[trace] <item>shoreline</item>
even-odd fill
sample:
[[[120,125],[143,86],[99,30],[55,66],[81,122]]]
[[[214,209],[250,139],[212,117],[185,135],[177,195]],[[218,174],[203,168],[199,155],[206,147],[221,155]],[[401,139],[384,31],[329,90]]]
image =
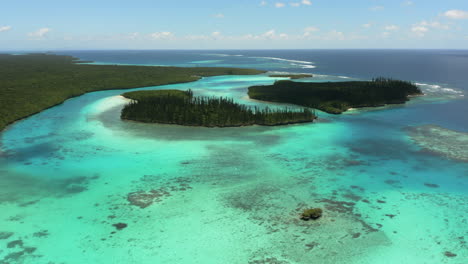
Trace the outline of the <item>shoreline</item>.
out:
[[[100,90],[93,91],[87,92],[69,97],[62,101],[62,102],[52,105],[23,117],[6,124],[3,128],[1,126],[0,129],[0,133],[1,133],[8,130],[10,126],[15,124],[16,123],[28,118],[32,116],[40,113],[51,108],[61,105],[67,101],[84,95],[89,93],[106,91],[134,89],[151,87],[155,87],[167,85],[172,85],[185,83],[189,83],[198,81],[205,77],[199,77],[199,79],[193,81],[181,82],[172,83],[164,84],[149,86],[129,87],[125,88],[107,88]],[[118,95],[119,96],[123,98],[128,99],[128,98]]]
[[[121,118],[122,121],[143,124],[163,125],[178,126],[183,127],[202,128],[206,128],[210,129],[219,128],[236,128],[253,127],[257,126],[262,127],[276,127],[292,125],[299,124],[313,123],[319,118],[316,118],[310,121],[309,121],[287,122],[273,125],[263,125],[259,124],[245,125],[220,126],[210,126],[184,125],[173,123],[150,122],[148,122],[138,121],[134,120]]]
[[[89,61],[81,60],[72,56],[40,53],[36,54],[24,54],[17,56],[6,54],[0,54],[0,70],[6,71],[4,80],[8,87],[0,90],[1,101],[4,106],[0,123],[0,131],[6,131],[13,124],[43,111],[62,104],[68,100],[88,93],[101,91],[134,89],[195,82],[205,77],[236,75],[257,75],[267,72],[261,70],[241,68],[213,67],[183,67],[134,65],[130,66],[118,65],[99,65]],[[36,69],[43,67],[48,68],[47,72],[38,75]],[[15,67],[10,66],[13,62]]]

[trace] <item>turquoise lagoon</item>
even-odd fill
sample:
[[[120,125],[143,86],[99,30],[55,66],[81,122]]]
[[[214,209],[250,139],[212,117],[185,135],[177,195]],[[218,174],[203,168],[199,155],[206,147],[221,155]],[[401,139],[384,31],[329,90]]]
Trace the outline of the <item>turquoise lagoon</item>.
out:
[[[373,109],[354,110],[338,117],[319,112],[317,123],[275,127],[204,128],[122,122],[119,118],[120,110],[127,100],[119,96],[124,90],[96,92],[71,99],[62,104],[14,124],[2,133],[0,164],[0,263],[467,263],[468,166],[466,161],[448,158],[421,147],[409,133],[411,128],[433,123],[444,125],[444,116],[431,113],[431,108],[462,99],[459,93],[421,85],[427,96],[413,99],[408,105]],[[272,83],[275,79],[265,75],[211,77],[192,83],[134,89],[193,89],[196,95],[229,96],[242,103],[253,105],[273,105],[249,100],[246,96],[246,88],[251,85]],[[305,222],[299,220],[300,211],[308,207],[323,207],[324,215],[319,221]],[[309,81],[341,81],[343,77],[319,75]],[[119,230],[113,225],[124,222],[128,227]]]

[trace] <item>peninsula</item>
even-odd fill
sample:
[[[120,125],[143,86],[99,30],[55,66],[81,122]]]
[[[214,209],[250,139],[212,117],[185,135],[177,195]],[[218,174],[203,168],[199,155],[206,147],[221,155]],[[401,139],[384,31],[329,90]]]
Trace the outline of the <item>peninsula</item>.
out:
[[[286,80],[276,81],[273,85],[255,86],[249,87],[248,92],[249,97],[253,99],[274,102],[289,103],[318,109],[331,114],[340,114],[350,108],[371,107],[382,106],[388,104],[402,104],[409,100],[407,96],[423,94],[417,86],[410,82],[383,78],[377,78],[371,81],[330,82],[297,82]]]
[[[172,124],[191,126],[216,127],[233,127],[255,125],[274,126],[309,122],[313,122],[317,117],[313,111],[305,108],[300,111],[288,108],[276,109],[252,107],[236,103],[231,98],[201,97],[194,97],[191,90],[186,91],[174,90],[155,90],[151,91],[140,91],[124,93],[124,97],[131,99],[131,102],[122,109],[121,115],[121,119],[149,123]]]
[[[189,82],[196,81],[203,77],[226,75],[253,75],[263,73],[263,71],[248,69],[198,67],[190,68],[143,66],[104,65],[84,64],[76,58],[69,56],[42,54],[12,55],[0,53],[0,131],[13,122],[39,112],[43,110],[61,103],[70,98],[89,92],[104,90],[133,88]]]

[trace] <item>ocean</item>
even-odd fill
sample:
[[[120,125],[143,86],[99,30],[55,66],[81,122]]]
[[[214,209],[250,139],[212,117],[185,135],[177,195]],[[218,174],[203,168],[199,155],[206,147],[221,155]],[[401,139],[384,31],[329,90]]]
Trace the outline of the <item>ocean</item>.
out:
[[[467,234],[468,194],[468,73],[468,50],[176,50],[124,51],[56,51],[52,53],[70,55],[99,64],[154,65],[196,67],[239,67],[289,73],[309,73],[315,76],[300,82],[367,80],[380,76],[411,81],[418,84],[426,95],[411,99],[407,104],[352,110],[342,115],[331,115],[318,111],[319,119],[316,123],[274,127],[202,128],[123,122],[119,117],[126,100],[119,96],[125,90],[116,90],[88,93],[13,124],[0,134],[0,263],[372,263],[465,263],[468,258]],[[225,96],[243,104],[274,107],[278,105],[249,100],[246,93],[248,86],[274,83],[275,79],[267,74],[251,76],[221,76],[204,78],[196,82],[130,90],[173,89],[192,89],[196,95]],[[323,207],[323,217],[316,221],[305,222],[299,219],[300,212],[307,207]]]

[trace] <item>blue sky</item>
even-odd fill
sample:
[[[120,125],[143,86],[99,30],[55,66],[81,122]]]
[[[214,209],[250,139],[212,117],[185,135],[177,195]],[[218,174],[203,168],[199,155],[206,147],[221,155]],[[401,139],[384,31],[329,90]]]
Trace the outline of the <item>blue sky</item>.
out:
[[[459,49],[468,47],[468,0],[462,0],[300,0],[169,0],[142,0],[1,0],[0,5],[0,50],[45,50],[68,49],[228,49],[361,48],[446,48]]]

